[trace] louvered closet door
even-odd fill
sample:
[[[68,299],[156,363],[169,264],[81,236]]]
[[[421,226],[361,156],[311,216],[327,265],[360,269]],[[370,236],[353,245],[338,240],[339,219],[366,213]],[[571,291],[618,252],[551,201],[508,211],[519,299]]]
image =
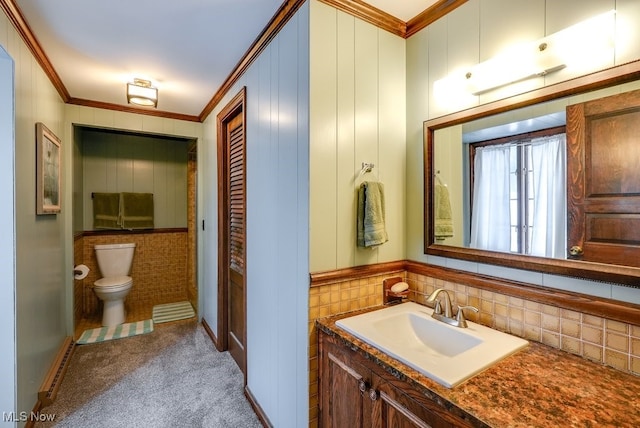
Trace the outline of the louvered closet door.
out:
[[[228,236],[228,281],[228,346],[231,354],[241,369],[245,370],[245,300],[244,283],[245,261],[245,153],[243,116],[241,112],[228,123],[226,131],[226,139],[228,144],[227,155],[227,183],[228,207],[227,214]]]

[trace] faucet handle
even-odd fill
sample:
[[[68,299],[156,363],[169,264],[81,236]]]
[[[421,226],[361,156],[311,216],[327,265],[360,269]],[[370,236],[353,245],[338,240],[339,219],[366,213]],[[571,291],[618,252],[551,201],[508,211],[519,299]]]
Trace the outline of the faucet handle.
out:
[[[459,306],[456,318],[457,324],[458,322],[458,327],[466,328],[467,326],[466,317],[465,319],[464,310],[468,309],[472,310],[477,313],[479,312],[479,309],[473,306]]]
[[[435,302],[434,309],[433,313],[438,314],[442,314],[442,309],[441,305],[440,300],[436,300]]]

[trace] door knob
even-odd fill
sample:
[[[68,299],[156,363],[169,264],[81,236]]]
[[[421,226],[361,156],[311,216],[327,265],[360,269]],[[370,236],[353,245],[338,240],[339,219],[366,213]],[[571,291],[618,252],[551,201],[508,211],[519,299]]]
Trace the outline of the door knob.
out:
[[[581,246],[579,246],[575,245],[577,246],[572,246],[569,251],[569,254],[574,257],[582,256],[584,253],[584,252]]]
[[[367,382],[361,379],[359,382],[359,390],[361,393],[365,393],[368,388]]]

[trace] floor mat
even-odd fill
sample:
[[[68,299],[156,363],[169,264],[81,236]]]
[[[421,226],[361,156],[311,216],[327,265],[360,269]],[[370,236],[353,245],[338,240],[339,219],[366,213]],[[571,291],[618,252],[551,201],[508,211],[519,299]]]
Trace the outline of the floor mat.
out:
[[[152,318],[154,323],[162,323],[179,320],[190,318],[195,316],[195,313],[191,304],[187,301],[167,304],[157,305],[153,307],[153,313]]]
[[[79,344],[88,344],[123,338],[152,332],[154,323],[151,319],[131,323],[127,323],[115,326],[97,328],[84,331],[76,343]]]

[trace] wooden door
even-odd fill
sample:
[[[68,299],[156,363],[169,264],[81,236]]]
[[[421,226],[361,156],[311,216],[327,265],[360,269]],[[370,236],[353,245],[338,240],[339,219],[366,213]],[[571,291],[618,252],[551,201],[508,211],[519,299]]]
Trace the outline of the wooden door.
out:
[[[640,263],[640,91],[633,91],[567,107],[568,187],[568,247],[571,257],[583,260],[639,267]]]
[[[228,222],[227,229],[229,248],[228,265],[224,267],[228,270],[228,279],[227,283],[228,291],[228,340],[229,350],[233,357],[242,369],[245,364],[244,358],[245,328],[244,274],[245,210],[245,200],[244,185],[245,179],[244,166],[244,128],[242,112],[231,120],[227,129],[227,140],[229,145],[228,160],[228,172],[227,181],[229,199],[227,212]]]
[[[218,287],[219,309],[218,317],[219,327],[218,335],[220,344],[217,349],[228,350],[244,374],[246,384],[246,289],[245,282],[246,260],[245,248],[246,238],[246,200],[245,193],[246,173],[245,162],[244,89],[228,105],[218,116],[218,165],[219,217],[219,283]]]

